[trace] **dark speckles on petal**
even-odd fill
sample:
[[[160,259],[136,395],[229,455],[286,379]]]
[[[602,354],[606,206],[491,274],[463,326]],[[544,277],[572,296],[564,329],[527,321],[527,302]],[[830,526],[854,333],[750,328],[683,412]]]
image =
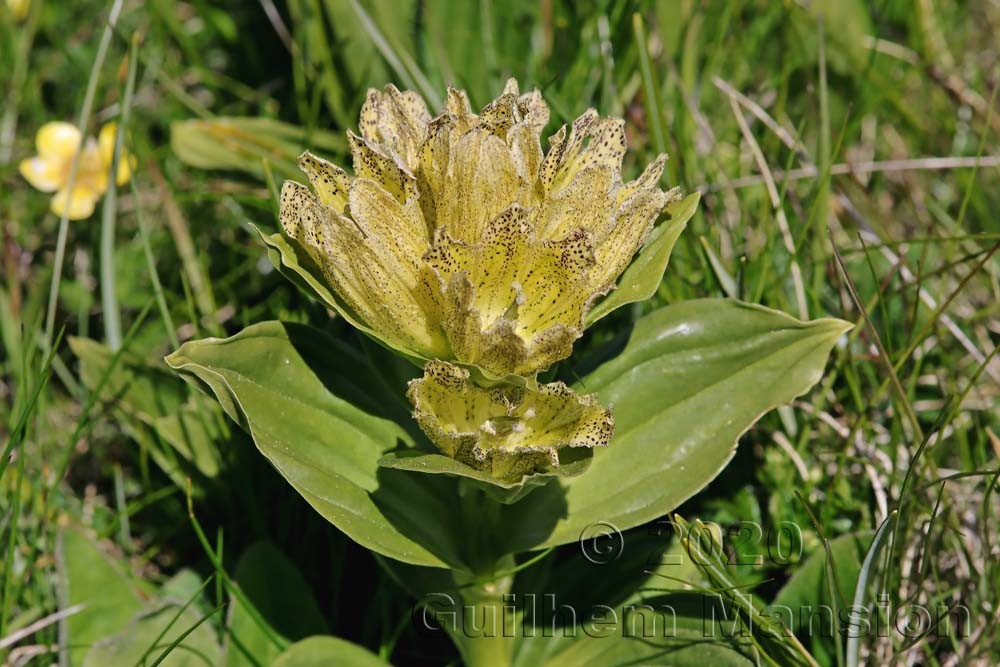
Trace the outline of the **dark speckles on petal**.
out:
[[[407,395],[414,407],[414,417],[433,443],[444,453],[505,483],[519,482],[524,475],[551,472],[559,466],[559,451],[564,448],[607,446],[614,432],[614,421],[611,411],[601,406],[594,395],[578,395],[563,383],[541,384],[535,389],[505,385],[483,388],[471,382],[467,371],[457,366],[439,361],[431,361],[425,368],[424,376],[410,383]]]
[[[540,136],[550,114],[538,90],[522,94],[516,81],[510,79],[501,95],[475,115],[464,92],[449,88],[442,113],[433,119],[419,94],[389,86],[366,93],[357,134],[348,133],[354,176],[307,151],[299,161],[313,188],[290,182],[282,188],[280,222],[286,234],[300,242],[320,269],[324,282],[357,312],[356,320],[393,346],[416,356],[473,364],[493,375],[521,374],[529,376],[568,356],[583,327],[583,315],[595,300],[612,288],[644,241],[664,206],[677,195],[658,189],[666,157],[660,155],[634,182],[622,183],[621,168],[626,147],[624,122],[589,110],[543,142]]]

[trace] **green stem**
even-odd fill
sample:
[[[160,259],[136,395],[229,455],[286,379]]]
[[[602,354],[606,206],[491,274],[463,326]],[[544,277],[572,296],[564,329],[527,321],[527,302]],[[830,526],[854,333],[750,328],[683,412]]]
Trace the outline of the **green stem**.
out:
[[[109,184],[103,205],[100,240],[100,262],[101,304],[106,342],[110,350],[117,351],[121,346],[122,341],[121,320],[116,293],[114,253],[117,204],[117,189],[115,181],[118,163],[116,158],[112,165]],[[114,156],[118,157],[117,147]]]
[[[137,55],[138,38],[134,36],[128,56],[128,74],[123,97],[121,114],[116,132],[111,166],[108,178],[108,187],[102,211],[100,256],[102,311],[105,327],[105,336],[109,347],[113,352],[121,348],[122,338],[121,316],[116,293],[115,266],[114,256],[117,213],[117,179],[122,158],[127,128],[130,122],[130,115],[135,86],[138,60]],[[138,199],[135,204],[138,210]]]
[[[463,656],[468,667],[508,667],[512,664],[515,625],[513,618],[507,618],[504,613],[504,596],[510,589],[511,577],[507,577],[502,580],[481,586],[464,589],[462,593],[464,605],[460,631],[464,631]]]
[[[123,0],[114,0],[98,48],[88,81],[78,123],[81,137],[85,137],[92,111],[100,72],[105,60],[115,25],[121,12]],[[50,287],[42,350],[47,353],[53,340],[58,296],[68,238],[68,216],[69,206],[67,201],[66,209],[60,219],[54,262],[54,267]],[[69,193],[73,192],[75,185],[82,151],[77,151],[72,160],[66,188]]]
[[[469,572],[455,572],[454,577],[463,603],[452,638],[459,647],[468,667],[509,667],[512,661],[515,630],[515,620],[512,614],[505,615],[505,596],[510,592],[514,576],[515,562],[512,554],[496,559],[498,551],[494,543],[498,514],[502,506],[473,483],[460,484],[461,505],[467,534],[467,558],[473,570]]]

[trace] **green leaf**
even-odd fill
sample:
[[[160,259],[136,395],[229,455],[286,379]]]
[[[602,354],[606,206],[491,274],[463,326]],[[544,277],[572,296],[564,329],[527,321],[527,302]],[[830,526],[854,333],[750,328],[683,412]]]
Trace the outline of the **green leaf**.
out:
[[[88,651],[82,667],[107,667],[111,665],[153,665],[165,652],[170,651],[159,665],[166,667],[207,667],[221,664],[221,651],[210,623],[204,620],[205,616],[195,609],[189,608],[181,612],[182,606],[173,604],[159,604],[153,608],[136,616],[118,634],[100,641]]]
[[[738,624],[733,622],[734,611],[726,607],[721,597],[692,592],[678,592],[667,595],[655,597],[617,607],[597,606],[589,610],[592,617],[573,629],[574,640],[543,663],[547,667],[572,667],[590,664],[622,665],[629,664],[654,664],[675,667],[750,667],[756,663],[748,657],[752,652],[749,637],[741,636]]]
[[[388,663],[366,649],[350,642],[331,636],[315,636],[301,641],[291,646],[274,661],[273,667],[326,667],[332,664],[341,665],[345,667],[387,667]]]
[[[339,153],[345,150],[346,144],[343,138],[332,133],[319,131],[308,133],[303,128],[267,118],[222,117],[207,120],[197,119],[176,121],[171,124],[171,148],[183,162],[200,169],[228,169],[248,172],[259,177],[264,177],[263,163],[268,162],[276,173],[285,178],[303,178],[295,160],[306,148],[316,148]]]
[[[550,473],[539,473],[525,476],[518,482],[506,482],[493,478],[486,472],[477,470],[466,464],[448,456],[411,449],[388,453],[379,460],[379,465],[388,468],[414,471],[420,473],[453,475],[474,480],[479,488],[492,498],[504,504],[514,503],[526,496],[533,489],[544,485],[558,477],[569,477],[581,474],[588,469],[593,455],[593,449],[588,447],[567,448],[560,451],[560,466]]]
[[[420,475],[379,467],[378,460],[390,450],[413,445],[412,435],[392,419],[409,413],[402,394],[389,396],[360,386],[377,374],[374,368],[351,347],[307,325],[273,322],[259,323],[230,338],[189,342],[167,358],[168,365],[212,391],[229,415],[250,433],[259,449],[316,510],[360,544],[400,561],[431,566],[459,565],[463,548],[455,502],[455,480],[438,475]]]
[[[68,606],[83,604],[85,608],[66,619],[69,640],[71,664],[80,664],[91,645],[119,631],[141,608],[140,592],[124,571],[103,554],[94,543],[77,529],[64,529],[61,533],[61,548],[60,557],[62,581]]]
[[[680,303],[654,312],[638,321],[623,352],[578,383],[578,391],[597,393],[603,405],[613,405],[617,432],[609,447],[596,452],[590,469],[580,476],[561,480],[563,490],[549,484],[506,510],[504,526],[511,553],[574,542],[588,526],[604,520],[622,531],[662,516],[705,487],[731,459],[740,436],[766,412],[804,393],[820,379],[831,347],[851,325],[837,319],[823,319],[805,323],[774,310],[730,300],[706,299]]]
[[[268,542],[257,542],[242,555],[235,571],[235,580],[246,598],[276,634],[288,640],[295,641],[309,636],[328,632],[324,618],[308,584],[294,565],[276,548]],[[226,656],[226,666],[231,667],[270,665],[281,651],[239,600],[234,600],[231,607],[227,636],[229,640]]]
[[[229,339],[190,342],[167,359],[170,366],[206,384],[231,416],[250,431],[259,449],[319,512],[361,544],[393,559],[418,565],[463,567],[472,552],[479,563],[485,547],[496,557],[576,541],[586,527],[603,520],[623,531],[661,516],[706,486],[733,456],[737,439],[763,414],[805,392],[819,379],[833,343],[850,325],[835,319],[801,322],[780,312],[734,301],[706,299],[663,308],[638,321],[622,354],[587,376],[577,389],[597,393],[602,403],[614,406],[617,432],[609,447],[596,451],[588,472],[541,486],[514,505],[499,506],[472,526],[466,525],[453,476],[380,468],[378,461],[390,451],[415,447],[411,433],[400,426],[408,409],[400,397],[365,390],[357,384],[377,372],[352,349],[311,327],[273,322],[256,325]],[[474,534],[490,534],[495,545],[467,544],[471,527]],[[493,521],[493,530],[483,531],[483,521]]]
[[[602,318],[621,306],[650,298],[656,291],[659,286],[667,267],[672,250],[677,240],[696,211],[700,198],[700,193],[695,192],[681,200],[668,205],[665,210],[669,218],[655,227],[644,247],[637,255],[618,281],[617,287],[593,308],[586,316],[585,326],[589,327]]]
[[[104,385],[100,398],[114,407],[116,415],[126,427],[130,435],[149,450],[153,460],[180,486],[184,488],[191,466],[207,478],[215,477],[220,470],[221,458],[217,445],[227,433],[217,407],[200,395],[194,393],[162,364],[150,364],[126,352],[120,358]],[[80,373],[83,384],[92,391],[96,391],[113,359],[114,353],[104,345],[91,339],[69,338],[70,347],[80,361]],[[164,452],[159,442],[167,443],[177,456]],[[177,455],[189,466],[178,466]]]

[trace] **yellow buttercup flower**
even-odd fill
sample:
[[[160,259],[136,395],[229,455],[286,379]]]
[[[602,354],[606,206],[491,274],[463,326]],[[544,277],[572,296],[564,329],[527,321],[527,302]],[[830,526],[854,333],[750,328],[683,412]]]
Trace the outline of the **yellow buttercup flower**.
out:
[[[464,92],[450,88],[443,113],[433,119],[419,95],[387,86],[382,92],[370,90],[361,112],[360,136],[349,133],[354,175],[307,152],[298,161],[314,189],[289,181],[282,188],[280,220],[285,233],[299,246],[309,280],[347,319],[394,348],[422,360],[439,359],[477,367],[494,379],[513,375],[530,376],[569,355],[591,305],[613,288],[666,205],[680,198],[678,190],[664,192],[657,186],[667,157],[659,156],[634,182],[622,183],[621,166],[626,147],[623,121],[589,111],[551,137],[547,153],[541,148],[541,134],[550,114],[538,91],[522,95],[512,79],[499,97],[475,115]]]
[[[486,389],[470,382],[468,370],[445,362],[431,361],[426,365],[424,376],[410,383],[408,396],[414,407],[414,416],[423,430],[443,453],[502,482],[517,483],[526,475],[555,471],[560,466],[560,451],[567,448],[606,446],[614,432],[614,420],[610,411],[599,405],[595,396],[577,394],[560,382],[539,385],[536,389],[503,383]]]
[[[33,186],[42,192],[55,192],[51,204],[51,211],[59,217],[66,213],[70,220],[84,219],[92,215],[97,202],[107,189],[112,164],[117,125],[111,122],[101,129],[97,140],[90,137],[84,139],[80,130],[70,123],[60,122],[50,122],[41,127],[36,136],[37,155],[22,161],[19,166],[22,176]],[[134,163],[134,158],[123,150],[121,154],[115,182],[121,186],[129,181]],[[72,194],[69,190],[69,179],[74,157],[79,151],[80,157]]]

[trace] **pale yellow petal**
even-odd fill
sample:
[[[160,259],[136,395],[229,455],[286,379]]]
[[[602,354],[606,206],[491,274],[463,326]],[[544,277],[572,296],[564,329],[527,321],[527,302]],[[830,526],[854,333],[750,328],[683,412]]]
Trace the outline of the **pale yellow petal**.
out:
[[[523,375],[530,375],[547,369],[557,362],[567,358],[571,355],[574,343],[583,334],[580,327],[557,322],[536,334],[532,338],[524,361],[516,368],[515,373]],[[566,319],[578,321],[574,314]]]
[[[618,180],[617,176],[611,168],[601,165],[591,165],[581,171],[564,187],[549,193],[537,210],[535,225],[541,235],[548,238],[561,238],[580,228],[586,229],[596,236],[604,233],[612,219],[616,206],[613,190]]]
[[[415,260],[402,251],[400,238],[387,239],[372,230],[383,228],[385,222],[371,217],[371,207],[396,201],[383,191],[382,198],[371,202],[357,201],[358,208],[365,211],[368,232],[356,221],[317,202],[305,186],[287,181],[283,188],[280,219],[286,233],[303,245],[329,285],[349,306],[363,323],[393,347],[427,358],[448,355],[448,347],[440,325],[438,282],[428,267],[419,265],[419,255]],[[362,179],[355,179],[352,189],[357,188]],[[403,209],[392,209],[385,217]]]
[[[548,107],[544,101],[539,90],[535,89],[529,93],[526,93],[520,96],[520,103],[526,123],[530,126],[537,135],[540,135],[545,126],[548,122],[550,117],[550,112]]]
[[[489,326],[512,308],[522,295],[518,281],[531,252],[532,235],[525,212],[518,205],[513,205],[488,224],[482,242],[474,244],[456,239],[442,230],[437,234],[433,247],[424,259],[435,270],[445,283],[450,282],[452,275],[461,272],[466,274],[474,291],[474,302],[485,327]]]
[[[106,165],[112,164],[115,145],[117,138],[117,123],[112,122],[104,125],[101,129],[98,136],[98,142],[101,158]]]
[[[422,258],[429,250],[428,234],[417,202],[413,198],[402,205],[377,183],[369,179],[357,178],[352,183],[349,196],[350,216],[362,232],[368,245],[377,250],[382,260],[401,282],[414,290],[414,296],[423,302],[425,289],[421,279]]]
[[[110,164],[104,161],[97,141],[92,138],[87,138],[81,151],[75,178],[75,185],[91,190],[99,196],[103,194],[107,189],[110,173]],[[68,164],[66,170],[68,184],[70,167]]]
[[[506,92],[483,109],[479,115],[479,125],[483,128],[502,139],[506,140],[508,130],[522,119],[518,105],[518,97],[515,88],[515,92]]]
[[[445,358],[478,365],[482,355],[483,335],[481,321],[474,301],[475,291],[467,271],[460,271],[452,274],[445,284],[442,307],[442,326],[453,354]]]
[[[416,167],[419,149],[426,135],[431,116],[422,97],[414,91],[400,91],[390,83],[381,91],[369,89],[361,111],[360,130],[365,139],[375,144],[381,145],[387,152],[396,156],[411,170]]]
[[[343,169],[307,151],[298,157],[298,165],[307,176],[315,191],[318,198],[323,204],[332,208],[338,213],[343,213],[347,203],[351,179]]]
[[[100,193],[83,186],[78,186],[73,189],[72,195],[65,189],[58,192],[52,197],[50,208],[55,215],[60,216],[67,215],[69,220],[80,220],[90,217],[93,213]]]
[[[430,123],[428,130],[428,135],[419,151],[416,175],[420,204],[426,221],[430,229],[435,229],[441,226],[438,222],[438,211],[447,209],[444,199],[452,146],[451,137],[455,127],[455,117],[449,114],[444,114]]]
[[[459,134],[463,134],[473,127],[479,118],[472,112],[470,103],[466,91],[449,87],[447,93],[445,104],[445,115],[452,116]]]
[[[431,361],[425,368],[425,376],[411,382],[407,394],[415,409],[414,415],[423,430],[442,452],[503,482],[519,482],[525,475],[551,472],[560,466],[559,452],[564,448],[606,446],[614,433],[614,420],[610,411],[602,407],[593,395],[578,395],[562,383],[540,385],[537,389],[507,385],[485,388],[470,382],[468,370],[440,361]]]
[[[404,202],[413,196],[417,191],[415,178],[405,165],[400,162],[397,158],[387,155],[380,151],[379,147],[368,140],[348,132],[348,138],[352,154],[355,174],[359,178],[368,178],[377,182],[399,201]]]
[[[545,241],[537,250],[530,265],[532,269],[523,277],[522,284],[525,294],[525,304],[518,310],[519,333],[531,337],[557,323],[576,328],[581,324],[583,306],[591,295],[589,274],[595,263],[595,254],[591,235],[584,230],[578,230],[558,241]]]
[[[516,200],[521,183],[514,160],[504,141],[484,130],[477,129],[469,132],[456,142],[452,148],[442,201],[443,208],[437,211],[437,225],[445,228],[456,238],[474,242],[480,239],[487,223]]]
[[[626,148],[624,120],[612,118],[602,118],[591,108],[574,121],[570,130],[568,139],[565,138],[565,129],[561,129],[550,141],[550,148],[542,167],[542,180],[546,191],[556,190],[569,184],[578,173],[592,165],[601,165],[612,170],[616,180],[620,177],[620,168]]]
[[[82,136],[80,130],[70,123],[56,121],[47,123],[40,128],[36,136],[36,144],[39,156],[48,160],[71,159],[81,145]]]
[[[116,184],[119,186],[126,184],[131,178],[137,163],[135,156],[129,153],[124,152],[119,163],[116,175]]]
[[[510,129],[507,135],[507,143],[515,164],[517,175],[525,187],[522,187],[519,202],[524,207],[528,209],[534,208],[538,203],[542,195],[541,189],[538,185],[539,170],[543,159],[543,155],[538,133],[527,123],[519,123]]]
[[[19,170],[23,177],[34,187],[43,192],[54,192],[64,186],[65,179],[64,166],[61,160],[49,160],[36,156],[22,161],[19,165]]]
[[[617,205],[620,206],[630,197],[640,190],[647,189],[656,188],[662,176],[668,157],[666,154],[659,154],[656,159],[647,166],[639,177],[632,181],[624,184],[616,191]]]
[[[594,288],[603,288],[615,282],[628,265],[645,240],[657,218],[669,200],[668,194],[654,188],[649,188],[638,191],[622,204],[617,213],[613,225],[603,242],[598,246],[596,254],[597,264],[592,280]]]
[[[520,305],[525,296],[520,282],[526,269],[530,264],[532,248],[532,231],[526,212],[516,203],[490,221],[484,234],[475,268],[476,301],[483,323],[488,326],[502,318]]]

